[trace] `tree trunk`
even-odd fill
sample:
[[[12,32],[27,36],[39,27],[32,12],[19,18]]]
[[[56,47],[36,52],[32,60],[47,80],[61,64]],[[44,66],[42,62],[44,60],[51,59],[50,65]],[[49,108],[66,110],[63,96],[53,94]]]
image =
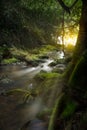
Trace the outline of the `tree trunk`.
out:
[[[59,101],[61,103],[57,105],[59,106],[55,112],[58,115],[56,119],[57,119],[57,125],[58,125],[60,129],[60,127],[63,123],[62,124],[58,124],[58,121],[61,120],[61,116],[63,119],[64,123],[64,125],[66,121],[65,130],[67,127],[67,123],[71,121],[71,124],[75,119],[73,119],[73,114],[76,119],[77,116],[76,110],[77,111],[82,114],[82,112],[83,110],[86,115],[87,111],[85,113],[84,108],[86,108],[87,106],[87,74],[86,70],[87,64],[87,0],[82,0],[82,9],[79,28],[80,28],[79,30],[77,42],[75,50],[73,57],[72,63],[65,76],[68,76],[67,86],[66,90],[64,94]],[[82,125],[84,130],[84,122],[86,122],[86,120],[85,118],[82,124],[80,124],[79,120],[76,120],[76,121],[75,125],[79,124],[79,126]],[[55,126],[56,126],[55,119],[53,123],[53,126]],[[72,129],[74,125],[72,123],[71,125]],[[52,130],[57,130],[53,127],[52,127]],[[82,120],[83,118],[81,117],[78,119]],[[63,106],[63,110],[62,111],[61,106]],[[63,117],[63,115],[65,112],[65,117]],[[68,119],[69,113],[71,115]],[[83,54],[86,50],[86,52],[83,56]],[[78,125],[76,129],[79,129]],[[70,108],[70,111],[67,109]],[[71,108],[72,106],[72,110]],[[60,130],[62,130],[61,128]]]
[[[67,80],[68,80],[72,73],[75,67],[75,66],[77,63],[79,59],[82,55],[87,49],[87,1],[86,0],[82,0],[82,7],[80,20],[79,25],[79,31],[76,45],[75,50],[73,56],[72,62],[69,69],[67,70],[66,74]]]
[[[74,65],[75,65],[77,61],[85,50],[87,49],[87,1],[86,0],[82,0],[82,10],[81,15],[79,28],[81,28],[79,30],[77,42],[74,54],[73,59],[73,61],[72,61]]]

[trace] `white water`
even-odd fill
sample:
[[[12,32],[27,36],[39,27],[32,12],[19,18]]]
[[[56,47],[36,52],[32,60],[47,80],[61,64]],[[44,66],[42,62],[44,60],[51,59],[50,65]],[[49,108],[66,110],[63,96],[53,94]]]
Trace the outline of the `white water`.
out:
[[[49,66],[48,65],[52,62],[54,61],[49,59],[44,62],[46,63],[42,63],[37,67],[29,67],[22,70],[19,70],[18,72],[18,70],[14,72],[13,71],[13,75],[17,76],[18,77],[23,76],[29,73],[30,76],[32,77],[36,74],[42,70],[47,71],[48,72],[52,70],[53,69]]]
[[[57,54],[57,58],[62,59],[64,58],[64,52],[62,51],[58,51]]]

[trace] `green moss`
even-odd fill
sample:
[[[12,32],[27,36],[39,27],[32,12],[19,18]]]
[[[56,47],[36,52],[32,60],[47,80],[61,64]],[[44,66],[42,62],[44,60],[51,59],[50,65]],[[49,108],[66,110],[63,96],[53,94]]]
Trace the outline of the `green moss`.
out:
[[[49,72],[50,73],[44,73],[43,72],[42,77],[49,79],[49,78],[53,78],[58,77],[58,74],[57,73],[53,73]]]
[[[9,95],[17,93],[30,93],[30,91],[22,89],[14,89],[6,91],[6,94]]]
[[[69,119],[74,113],[76,109],[77,105],[76,103],[71,101],[72,102],[69,102],[67,103],[65,108],[64,109],[64,110],[61,115],[61,118],[65,119]]]
[[[21,95],[22,97],[22,102],[25,103],[36,98],[34,97],[37,97],[38,93],[38,91],[34,89],[34,91],[32,88],[32,90],[18,89],[13,89],[8,91],[4,94],[8,96],[11,95]]]
[[[82,74],[83,74],[83,70],[84,70],[84,63],[85,63],[85,60],[84,57],[81,57],[80,59],[76,65],[74,69],[74,70],[69,80],[69,85],[72,86],[76,85],[80,83],[78,81],[79,81],[79,78],[82,78],[83,75]],[[86,66],[85,66],[86,67]],[[85,69],[86,69],[86,68]]]
[[[72,74],[69,81],[69,84],[72,85],[72,86],[81,84],[81,86],[84,82],[85,80],[85,84],[87,79],[87,78],[85,78],[87,75],[86,70],[87,64],[87,60],[86,55],[83,55],[79,60],[76,65]]]
[[[2,62],[5,64],[9,64],[14,63],[18,61],[17,59],[13,57],[14,58],[4,59]]]
[[[31,49],[29,48],[23,49],[15,47],[11,48],[10,50],[11,54],[17,57],[22,57],[26,59],[27,60],[37,60],[44,56],[46,56],[47,57],[49,52],[54,50],[56,47],[55,46],[47,45],[43,45],[45,46],[38,47],[34,47],[34,50],[33,48]]]
[[[64,95],[62,93],[60,97],[58,97],[58,99],[56,101],[55,106],[52,113],[49,124],[48,130],[54,130],[55,123],[57,118],[58,118],[58,115],[60,107],[61,99],[63,99]]]
[[[42,80],[50,79],[55,78],[56,78],[60,75],[59,74],[50,72],[46,73],[48,72],[41,72],[35,76],[35,79]]]
[[[40,94],[45,96],[44,101],[46,103],[47,103],[48,99],[52,98],[50,97],[53,91],[55,91],[54,88],[55,90],[55,86],[59,85],[57,83],[58,74],[57,73],[53,73],[49,72],[50,73],[45,72],[41,72],[35,76],[34,79],[36,83],[37,81],[37,86],[36,87],[39,93]]]

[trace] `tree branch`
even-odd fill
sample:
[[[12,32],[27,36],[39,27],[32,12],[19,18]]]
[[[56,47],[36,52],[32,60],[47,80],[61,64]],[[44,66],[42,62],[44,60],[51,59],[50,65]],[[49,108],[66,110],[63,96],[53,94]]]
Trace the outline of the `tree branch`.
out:
[[[67,6],[65,4],[62,0],[57,0],[63,9],[65,9],[66,12],[70,14],[70,8]]]
[[[70,11],[75,5],[78,1],[79,0],[75,0],[73,4],[69,7],[66,5],[65,4],[62,0],[57,0],[61,6],[66,12],[70,14]]]
[[[70,9],[72,9],[78,1],[79,0],[75,0],[73,4],[71,5]]]

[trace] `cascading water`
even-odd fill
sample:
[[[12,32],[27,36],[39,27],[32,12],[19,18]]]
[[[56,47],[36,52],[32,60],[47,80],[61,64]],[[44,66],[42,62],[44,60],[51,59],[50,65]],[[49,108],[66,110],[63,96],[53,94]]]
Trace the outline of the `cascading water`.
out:
[[[17,67],[17,65],[1,66],[0,67],[1,72],[0,75],[1,76],[0,81],[0,89],[1,93],[4,89],[4,91],[10,90],[14,88],[26,88],[30,90],[31,89],[32,91],[33,87],[33,82],[32,80],[34,76],[42,70],[45,71],[49,72],[52,71],[52,67],[49,66],[50,63],[54,61],[55,60],[50,59],[46,59],[44,63],[40,63],[37,67],[29,67],[25,66],[25,68],[23,65],[23,67],[19,65]],[[39,110],[42,110],[46,108],[46,106],[44,106],[42,99],[42,97],[38,97],[33,101],[32,102],[32,103],[26,106],[23,110],[22,112],[21,110],[21,116],[19,117],[23,118],[22,121],[23,125],[24,124],[22,128],[26,126],[26,122],[29,121],[30,121],[28,125],[27,123],[27,127],[26,130],[28,129],[31,130],[47,130],[46,126],[43,121],[36,119],[36,115],[41,111]],[[61,58],[59,59],[63,58],[63,54],[61,53],[57,53],[56,57],[57,56]],[[7,81],[9,82],[4,82]],[[4,81],[3,79],[4,77]],[[14,120],[16,120],[15,118]],[[24,130],[23,128],[22,130]]]

